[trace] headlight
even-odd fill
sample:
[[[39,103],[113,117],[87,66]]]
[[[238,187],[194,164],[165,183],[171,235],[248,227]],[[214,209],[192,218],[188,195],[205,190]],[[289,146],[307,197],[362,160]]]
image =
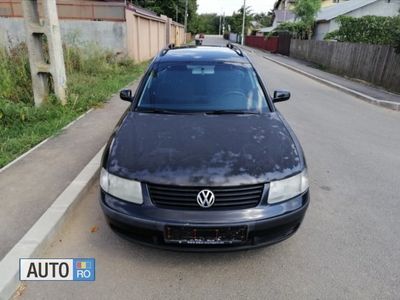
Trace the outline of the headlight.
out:
[[[287,200],[292,198],[300,194],[301,194],[307,190],[309,186],[307,170],[306,169],[302,172],[294,176],[281,180],[275,181],[271,181],[269,190],[268,201],[269,204],[273,204]]]
[[[109,173],[102,167],[100,177],[100,185],[105,192],[122,200],[138,204],[142,204],[143,202],[142,191],[140,182],[119,177]]]

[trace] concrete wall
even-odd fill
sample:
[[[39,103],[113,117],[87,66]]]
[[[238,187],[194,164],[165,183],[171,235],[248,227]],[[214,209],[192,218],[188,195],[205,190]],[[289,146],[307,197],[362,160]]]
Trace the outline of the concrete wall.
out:
[[[76,20],[61,20],[60,23],[62,39],[68,44],[77,43],[81,45],[96,43],[99,47],[113,51],[115,53],[126,53],[127,41],[126,37],[127,33],[125,22],[98,21]]]
[[[331,22],[325,22],[321,23],[318,23],[318,24],[315,28],[313,39],[319,40],[323,40],[326,34],[330,32],[331,31],[330,28]]]
[[[130,57],[136,61],[142,61],[150,59],[154,56],[163,48],[167,45],[166,34],[168,22],[164,19],[156,17],[141,15],[133,11],[127,10],[126,13],[127,41],[127,50]]]
[[[125,21],[125,3],[123,2],[96,1],[76,0],[56,0],[58,15],[59,19],[69,19],[92,20],[115,21]],[[23,17],[22,4],[21,6],[22,0],[0,0],[0,17]],[[40,0],[39,3],[39,15],[43,17],[43,7]]]
[[[392,0],[389,2],[386,0],[380,0],[371,4],[370,4],[358,9],[345,14],[346,16],[357,17],[361,17],[369,15],[382,16],[390,17],[398,15],[400,7],[400,0]],[[315,29],[315,34],[313,38],[317,40],[323,40],[326,34],[332,31],[339,29],[339,24],[336,18],[326,22],[319,22]]]
[[[138,62],[150,59],[169,44],[173,43],[177,46],[181,45],[185,43],[185,34],[183,25],[174,22],[166,16],[160,17],[141,14],[131,10],[126,10],[126,22],[79,20],[60,20],[61,34],[63,42],[69,45],[78,45],[82,46],[96,44],[101,48],[109,50],[115,53],[126,53],[133,59]],[[4,18],[0,17],[0,45],[11,47],[25,41],[25,30],[24,23],[22,18]]]
[[[110,50],[116,53],[126,52],[127,45],[127,41],[126,37],[127,33],[125,22],[99,21],[77,20],[60,20],[61,33],[63,42],[67,44],[76,44],[80,45],[91,44],[97,44],[99,47]],[[4,46],[11,47],[25,41],[25,29],[23,19],[19,18],[0,18],[0,44]]]
[[[179,46],[185,43],[185,34],[184,27],[180,24],[175,22],[171,22],[170,25],[170,39],[169,43],[172,43],[176,45],[177,46]]]
[[[142,14],[136,11],[130,10],[126,10],[127,45],[127,52],[130,57],[136,61],[142,61],[147,60],[155,56],[158,52],[169,44],[174,44],[177,46],[181,45],[185,43],[185,35],[184,26],[178,23],[174,22],[169,18],[165,16],[160,17]]]
[[[12,47],[22,42],[25,42],[25,29],[24,24],[22,19],[18,18],[4,18],[0,17],[0,46]]]
[[[229,41],[236,43],[239,42],[238,34],[234,33],[230,33],[229,36]]]
[[[292,39],[290,49],[290,56],[296,58],[306,60],[320,65],[335,73],[353,78],[360,79],[396,92],[400,92],[400,54],[396,54],[394,48],[389,46],[333,42],[309,40],[302,40]]]

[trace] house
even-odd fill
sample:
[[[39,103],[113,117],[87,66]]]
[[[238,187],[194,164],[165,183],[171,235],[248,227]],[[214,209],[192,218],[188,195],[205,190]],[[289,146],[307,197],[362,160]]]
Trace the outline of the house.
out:
[[[316,22],[315,33],[313,38],[317,40],[323,40],[326,34],[332,31],[339,29],[339,25],[336,19],[340,16],[360,17],[369,15],[382,16],[394,16],[399,14],[400,6],[400,0],[350,0],[345,2],[339,3],[336,5],[322,8],[319,12],[316,18]]]
[[[329,7],[330,6],[340,3],[348,1],[351,1],[349,0],[322,0],[321,3],[321,8]]]
[[[277,27],[280,23],[286,22],[290,22],[295,20],[295,15],[292,10],[294,9],[295,0],[279,0],[275,2],[274,7],[274,12],[275,16],[274,21],[272,26],[273,28]]]
[[[294,5],[296,2],[296,0],[277,0],[275,3],[274,8],[283,10],[284,9],[293,9]],[[321,0],[321,7],[326,7],[331,6],[335,4],[347,1],[351,1],[349,0]]]
[[[296,0],[277,0],[274,5],[274,11],[276,19],[274,20],[276,21],[275,28],[280,23],[290,21],[288,22],[295,20],[296,15],[292,12],[296,3]],[[334,5],[337,4],[345,2],[351,0],[321,0],[321,8],[329,7]]]
[[[294,6],[297,0],[277,0],[274,5],[273,12],[274,10],[274,20],[272,26],[268,27],[260,28],[258,31],[258,35],[262,35],[272,31],[274,29],[280,24],[284,22],[293,22],[296,20],[296,16],[293,12]],[[327,7],[349,0],[321,0],[321,7]]]
[[[267,34],[267,33],[272,31],[280,24],[284,22],[293,22],[295,19],[295,14],[292,12],[293,6],[296,1],[294,0],[277,0],[274,5],[273,11],[274,13],[274,20],[272,26],[268,27],[260,28],[257,33],[257,35],[262,35]]]
[[[262,26],[258,21],[253,20],[251,21],[250,22],[249,27],[247,29],[247,34],[245,35],[253,34],[257,32]]]

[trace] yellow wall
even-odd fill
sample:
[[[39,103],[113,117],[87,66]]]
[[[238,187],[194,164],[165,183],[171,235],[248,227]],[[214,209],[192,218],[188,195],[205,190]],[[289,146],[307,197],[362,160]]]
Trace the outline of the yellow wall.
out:
[[[126,10],[127,39],[128,55],[137,62],[147,60],[156,55],[160,50],[166,46],[166,36],[165,34],[166,22],[157,18],[151,18],[137,14],[129,10]]]
[[[322,8],[330,6],[337,4],[339,3],[335,3],[331,0],[322,0],[321,2],[321,6]],[[338,1],[341,2],[345,2],[342,0]]]
[[[126,10],[127,41],[128,55],[137,62],[147,60],[155,56],[161,49],[165,48],[168,44],[173,43],[177,46],[184,44],[185,40],[184,25],[173,22],[167,17],[164,18],[153,16],[142,15],[130,10]]]

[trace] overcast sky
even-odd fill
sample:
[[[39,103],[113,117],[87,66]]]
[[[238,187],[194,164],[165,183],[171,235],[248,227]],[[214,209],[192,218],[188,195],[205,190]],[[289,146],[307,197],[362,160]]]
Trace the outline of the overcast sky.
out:
[[[207,13],[213,13],[222,14],[224,11],[226,15],[231,15],[235,11],[241,8],[243,4],[243,0],[197,0],[198,6],[198,14]],[[251,6],[252,13],[258,13],[263,12],[265,13],[272,9],[274,4],[275,0],[246,0],[246,6]]]

